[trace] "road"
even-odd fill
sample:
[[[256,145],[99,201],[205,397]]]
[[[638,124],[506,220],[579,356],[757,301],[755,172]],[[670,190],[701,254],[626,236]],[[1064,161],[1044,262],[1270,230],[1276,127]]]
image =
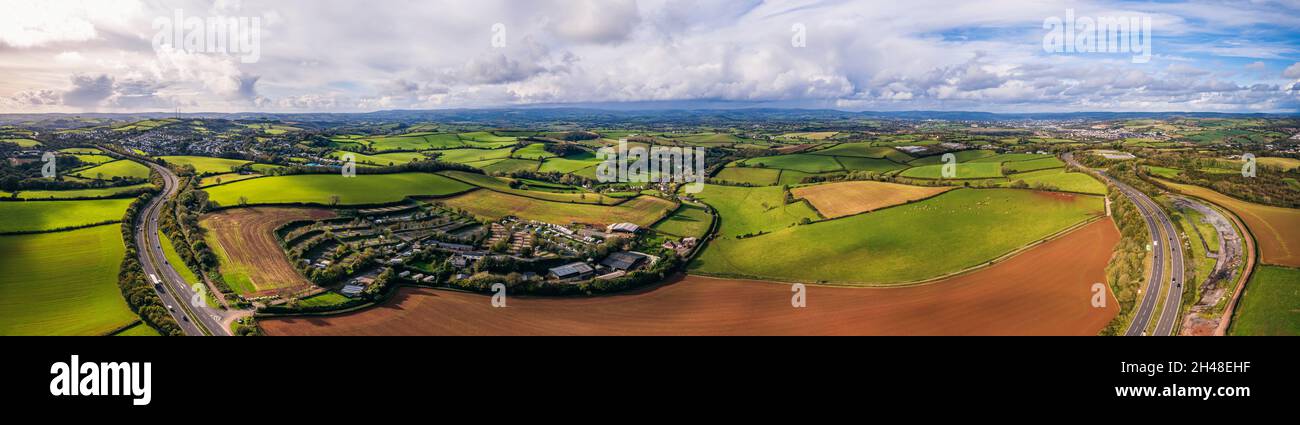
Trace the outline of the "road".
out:
[[[165,202],[175,196],[179,190],[179,181],[176,175],[166,168],[156,164],[149,163],[148,165],[163,176],[164,184],[162,195],[154,197],[138,217],[135,226],[138,256],[143,269],[161,298],[186,335],[197,336],[208,335],[229,336],[229,331],[221,323],[225,313],[221,310],[208,307],[200,296],[197,304],[190,301],[195,300],[195,293],[191,287],[196,282],[186,282],[167,261],[160,245],[158,229],[158,221]]]
[[[1168,216],[1150,197],[1132,187],[1109,176],[1103,171],[1097,171],[1097,174],[1116,187],[1137,206],[1147,223],[1148,230],[1154,242],[1152,272],[1142,296],[1141,302],[1125,335],[1132,336],[1145,335],[1155,311],[1160,293],[1167,293],[1161,315],[1156,320],[1157,325],[1152,335],[1171,335],[1178,320],[1183,290],[1184,267],[1183,245]],[[1088,169],[1075,161],[1072,154],[1068,153],[1062,156],[1066,162],[1082,169]],[[1172,266],[1170,276],[1164,276],[1164,268],[1167,259]]]

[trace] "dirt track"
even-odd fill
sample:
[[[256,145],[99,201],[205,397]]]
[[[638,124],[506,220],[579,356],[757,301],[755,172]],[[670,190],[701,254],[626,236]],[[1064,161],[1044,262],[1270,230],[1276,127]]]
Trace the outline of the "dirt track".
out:
[[[1120,236],[1111,221],[1106,218],[989,268],[929,285],[904,288],[867,289],[808,287],[808,308],[795,309],[790,306],[791,286],[768,282],[725,280],[690,276],[670,284],[626,295],[577,299],[510,297],[507,308],[493,309],[487,296],[439,290],[405,289],[386,305],[347,315],[323,318],[268,319],[261,322],[266,333],[275,335],[789,335],[1094,335],[1118,313],[1117,302],[1110,296],[1105,309],[1090,306],[1092,283],[1104,281],[1104,269]]]

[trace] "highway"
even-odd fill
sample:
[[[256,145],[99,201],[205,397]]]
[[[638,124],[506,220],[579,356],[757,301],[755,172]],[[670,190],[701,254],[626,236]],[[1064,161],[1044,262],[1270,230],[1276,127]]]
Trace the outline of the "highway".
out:
[[[166,168],[156,164],[147,164],[163,176],[164,187],[161,195],[155,196],[139,215],[135,224],[137,247],[140,262],[150,282],[186,335],[195,336],[211,335],[228,336],[229,332],[221,323],[225,313],[221,310],[208,307],[201,296],[197,305],[191,301],[195,299],[195,293],[190,286],[196,282],[186,282],[168,262],[161,248],[158,231],[158,222],[164,202],[176,196],[179,190],[179,181],[176,175]]]
[[[1172,335],[1174,327],[1178,322],[1183,290],[1182,285],[1184,275],[1183,262],[1183,245],[1168,216],[1150,197],[1132,187],[1109,176],[1103,170],[1096,173],[1116,187],[1136,205],[1146,221],[1153,244],[1153,259],[1151,276],[1142,292],[1141,301],[1132,321],[1125,334],[1129,336],[1144,336],[1154,314],[1161,291],[1167,294],[1161,315],[1156,320],[1157,325],[1152,335]],[[1086,170],[1087,168],[1076,162],[1070,152],[1062,156],[1067,163]],[[1172,266],[1170,276],[1164,276],[1166,257]]]

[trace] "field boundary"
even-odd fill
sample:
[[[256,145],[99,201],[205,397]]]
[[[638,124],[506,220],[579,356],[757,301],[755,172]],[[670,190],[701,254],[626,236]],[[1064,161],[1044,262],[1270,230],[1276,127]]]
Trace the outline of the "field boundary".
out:
[[[563,204],[581,204],[597,206],[618,206],[630,200],[644,195],[639,194],[635,196],[624,198],[620,198],[608,197],[619,201],[610,204],[569,202],[559,201],[523,194],[499,190],[483,186],[467,181],[439,172],[438,175],[466,184],[476,188],[453,194],[446,195],[441,197],[453,197],[465,194],[479,189],[491,191],[508,195],[523,197],[541,201],[558,203]],[[593,193],[598,196],[609,197],[599,193]],[[489,177],[495,178],[497,177],[485,174]],[[519,192],[529,192],[524,189]]]

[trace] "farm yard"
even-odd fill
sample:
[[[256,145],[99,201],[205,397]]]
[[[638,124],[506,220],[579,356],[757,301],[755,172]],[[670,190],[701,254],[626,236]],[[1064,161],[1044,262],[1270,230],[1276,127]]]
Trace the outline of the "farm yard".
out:
[[[313,174],[267,177],[220,185],[207,189],[210,199],[222,206],[238,206],[241,197],[245,198],[248,205],[300,204],[331,205],[333,195],[338,197],[338,205],[359,205],[393,203],[414,196],[446,196],[470,190],[472,186],[440,175],[427,173],[401,173],[373,175],[361,174],[353,179],[336,174]]]
[[[844,288],[808,286],[809,307],[802,309],[790,309],[790,286],[767,282],[731,280],[692,276],[618,297],[568,298],[513,296],[509,309],[493,309],[486,296],[452,291],[406,288],[383,307],[329,317],[263,319],[261,325],[268,335],[1096,335],[1118,312],[1113,297],[1102,310],[1078,300],[1090,298],[1092,283],[1105,280],[1103,270],[1120,235],[1109,220],[1100,220],[990,267],[932,284],[902,288]]]
[[[138,319],[128,307],[117,285],[117,275],[125,250],[120,225],[105,225],[71,231],[25,235],[0,236],[0,269],[5,271],[0,277],[0,335],[101,335],[122,327]],[[10,216],[6,215],[6,223],[12,223]]]

